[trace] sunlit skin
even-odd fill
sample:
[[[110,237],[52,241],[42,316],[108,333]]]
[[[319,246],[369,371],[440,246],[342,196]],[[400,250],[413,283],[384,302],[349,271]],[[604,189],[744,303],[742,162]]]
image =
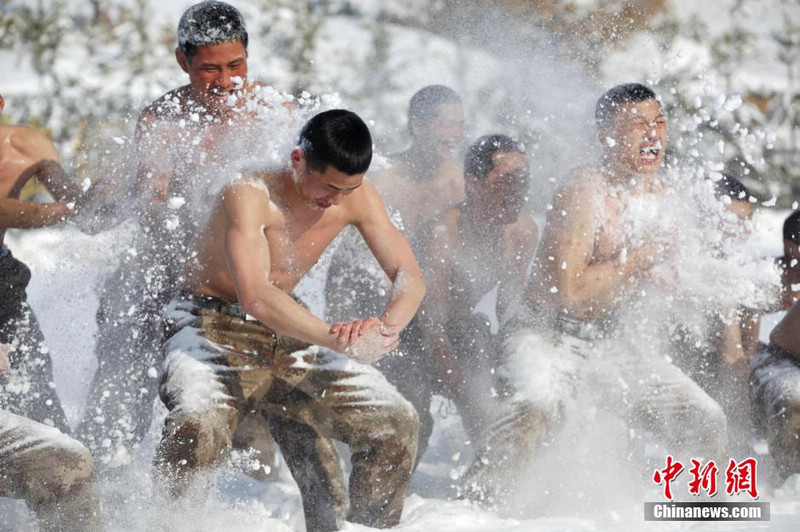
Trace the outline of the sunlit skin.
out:
[[[361,186],[364,174],[349,175],[329,165],[324,171],[314,169],[307,165],[301,150],[294,149],[290,158],[294,177],[293,181],[287,181],[291,186],[286,189],[287,195],[296,197],[302,203],[313,209],[319,209],[323,210],[340,204],[343,199]]]
[[[412,120],[409,126],[413,140],[409,149],[392,157],[392,167],[375,178],[375,183],[387,204],[399,212],[403,220],[405,231],[410,234],[417,230],[423,222],[429,219],[442,209],[464,200],[464,185],[462,168],[453,160],[455,152],[460,148],[464,138],[464,121],[463,108],[460,103],[440,104],[436,116],[427,122]]]
[[[626,180],[634,175],[655,175],[660,169],[666,147],[667,124],[660,103],[654,99],[621,105],[610,128],[604,128],[599,131],[599,139],[604,148],[604,163],[618,179]]]
[[[312,168],[299,148],[292,151],[286,169],[279,171],[254,174],[231,185],[223,192],[207,226],[198,239],[196,259],[187,264],[185,290],[240,302],[245,311],[280,333],[342,352],[350,345],[357,347],[365,339],[378,335],[383,343],[372,347],[377,358],[397,346],[399,330],[407,325],[417,308],[425,291],[421,273],[408,243],[389,220],[384,206],[374,187],[359,174],[349,175],[329,165],[325,169]],[[382,316],[356,319],[331,325],[326,324],[311,314],[288,295],[341,230],[349,224],[356,226],[392,283],[400,282],[402,289],[395,290]]]
[[[535,302],[548,302],[556,310],[582,320],[591,321],[613,313],[631,278],[643,279],[655,263],[661,262],[670,250],[661,243],[654,240],[630,248],[620,221],[621,214],[632,197],[643,194],[664,194],[664,184],[658,178],[666,145],[666,121],[658,100],[651,99],[622,105],[610,126],[598,130],[598,139],[603,145],[602,164],[578,168],[554,196],[537,256],[538,282],[530,285],[529,297]]]
[[[248,68],[246,50],[241,40],[212,45],[198,46],[190,61],[180,49],[176,49],[176,58],[182,70],[188,74],[193,95],[201,103],[208,106],[211,111],[216,110],[237,87],[237,78],[243,81],[247,76]]]

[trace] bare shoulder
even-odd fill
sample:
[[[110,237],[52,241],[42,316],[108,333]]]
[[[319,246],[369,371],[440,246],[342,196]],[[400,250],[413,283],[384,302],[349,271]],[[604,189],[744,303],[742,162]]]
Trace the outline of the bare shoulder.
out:
[[[5,126],[3,137],[8,139],[12,149],[24,157],[35,163],[40,161],[49,160],[59,161],[58,153],[53,143],[44,132],[34,128],[18,126]]]
[[[458,164],[454,161],[447,161],[441,165],[440,170],[440,174],[443,179],[451,182],[455,181],[461,184],[461,180],[463,179],[463,168]]]
[[[234,219],[250,219],[257,217],[268,219],[277,209],[272,202],[269,189],[264,180],[266,175],[262,173],[250,173],[228,184],[220,193],[220,202],[222,207],[229,216]]]
[[[187,85],[169,91],[145,107],[140,113],[139,118],[139,123],[152,123],[161,120],[166,120],[178,118],[186,111],[186,107],[191,87]]]
[[[530,215],[523,213],[519,217],[515,223],[511,227],[511,234],[514,239],[519,242],[528,242],[532,241],[534,244],[538,236],[538,228],[536,224],[533,220]]]
[[[558,205],[573,204],[585,204],[588,199],[597,197],[600,192],[605,189],[605,184],[600,171],[597,167],[586,165],[575,169],[568,175],[564,182],[556,191],[554,195],[554,204]]]

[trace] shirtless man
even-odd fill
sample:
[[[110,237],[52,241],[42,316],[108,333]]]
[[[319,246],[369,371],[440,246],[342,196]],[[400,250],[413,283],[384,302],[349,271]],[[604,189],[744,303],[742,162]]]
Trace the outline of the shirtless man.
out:
[[[0,381],[0,407],[57,428],[65,433],[71,432],[53,383],[51,358],[35,315],[26,301],[26,290],[31,274],[27,266],[13,257],[3,239],[8,228],[28,229],[54,225],[73,218],[89,199],[66,174],[60,163],[58,154],[52,142],[41,132],[32,128],[12,126],[0,126],[0,344],[12,345],[10,355],[11,373]],[[20,200],[19,195],[25,183],[36,177],[57,201],[50,203]],[[5,104],[0,95],[0,113]]]
[[[783,288],[780,308],[785,310],[791,308],[800,297],[800,211],[795,211],[784,221],[783,228],[783,239],[784,255],[778,260],[782,271],[782,282]]]
[[[504,343],[509,361],[505,369],[517,394],[488,436],[486,446],[462,479],[468,496],[492,505],[508,505],[540,443],[553,432],[577,392],[599,395],[591,399],[637,421],[646,421],[648,429],[664,435],[681,452],[691,447],[702,456],[717,458],[724,450],[726,426],[723,410],[683,373],[645,345],[625,345],[618,337],[617,313],[647,286],[650,269],[665,257],[669,244],[668,235],[658,235],[658,220],[643,234],[636,234],[629,206],[652,201],[654,213],[658,201],[672,201],[659,175],[666,142],[666,120],[654,92],[641,84],[626,84],[612,88],[599,99],[596,111],[599,138],[604,148],[601,165],[578,169],[555,194],[525,300],[540,313],[533,316],[519,315],[523,328]],[[644,412],[646,420],[635,419]]]
[[[769,449],[776,466],[776,476],[773,480],[777,486],[791,475],[800,473],[800,442],[797,437],[800,432],[800,302],[796,302],[783,319],[772,331],[768,348],[752,359],[750,376],[752,404],[754,418],[762,419],[765,426]]]
[[[375,179],[375,184],[389,206],[400,211],[407,234],[413,234],[421,225],[444,207],[463,201],[464,195],[463,170],[454,158],[464,139],[464,115],[460,96],[450,88],[440,85],[430,85],[419,90],[410,100],[408,114],[408,128],[412,141],[410,148],[391,157],[391,167]]]
[[[224,2],[205,1],[188,8],[178,23],[178,46],[175,52],[177,62],[189,78],[189,84],[168,92],[145,108],[140,115],[135,134],[137,161],[133,199],[140,227],[131,251],[126,254],[103,288],[97,317],[98,331],[96,350],[98,369],[93,381],[84,418],[77,431],[80,439],[90,448],[105,472],[129,463],[131,451],[138,446],[150,425],[157,386],[157,369],[161,364],[162,333],[159,326],[162,309],[176,291],[187,250],[214,201],[212,177],[203,172],[226,154],[219,144],[240,117],[228,104],[228,99],[250,90],[253,86],[246,84],[248,35],[240,12]],[[273,457],[265,421],[256,415],[254,423],[262,425],[263,437],[258,445],[266,465]]]
[[[415,245],[429,288],[419,312],[403,335],[404,356],[389,357],[380,362],[380,370],[416,408],[421,418],[418,461],[427,447],[434,423],[430,408],[433,395],[438,394],[453,400],[462,418],[468,439],[478,445],[497,410],[496,398],[501,387],[494,376],[501,352],[498,331],[513,313],[523,292],[537,240],[537,228],[529,216],[520,212],[527,199],[529,183],[529,164],[521,144],[504,135],[488,135],[478,139],[467,151],[464,163],[466,201],[446,209],[423,226],[415,237]]]
[[[198,243],[196,259],[187,265],[182,291],[173,299],[166,314],[166,356],[159,394],[169,411],[156,459],[157,468],[176,494],[182,492],[193,471],[210,466],[224,456],[236,426],[252,408],[269,410],[274,434],[301,489],[308,531],[339,529],[344,519],[374,527],[389,527],[398,523],[416,454],[418,418],[412,406],[369,364],[398,346],[398,334],[412,318],[425,292],[422,276],[408,243],[388,219],[384,205],[372,184],[362,178],[371,160],[372,139],[364,122],[350,111],[334,110],[318,114],[304,126],[287,168],[250,175],[225,188]],[[382,315],[330,325],[312,315],[289,295],[337,234],[347,225],[354,224],[393,283],[392,297]],[[332,438],[348,443],[352,454],[349,508]]]
[[[413,141],[408,149],[390,158],[391,167],[375,179],[375,185],[392,211],[392,219],[407,236],[414,234],[424,222],[443,209],[464,199],[463,170],[453,157],[464,139],[464,119],[461,98],[455,91],[443,85],[429,85],[417,91],[410,100],[408,114],[408,129]],[[354,308],[365,314],[377,313],[385,306],[387,280],[355,231],[349,230],[344,233],[332,259],[326,286],[327,314],[330,319],[344,318]]]
[[[0,126],[0,496],[25,499],[38,518],[41,530],[99,530],[99,508],[95,490],[93,462],[87,449],[69,437],[69,427],[53,382],[51,359],[36,318],[26,300],[26,291],[31,271],[13,256],[3,242],[7,228],[38,228],[56,224],[72,218],[93,199],[94,193],[85,195],[68,177],[61,165],[56,149],[42,132],[26,127]],[[51,203],[19,200],[20,189],[32,178],[38,178],[57,201]],[[5,105],[0,95],[0,113]]]

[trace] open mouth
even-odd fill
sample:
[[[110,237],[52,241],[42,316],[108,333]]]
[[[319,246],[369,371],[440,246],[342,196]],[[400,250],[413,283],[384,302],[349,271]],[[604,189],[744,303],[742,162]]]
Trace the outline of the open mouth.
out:
[[[647,162],[653,162],[657,161],[662,150],[661,142],[656,142],[655,144],[642,146],[640,148],[640,158]]]

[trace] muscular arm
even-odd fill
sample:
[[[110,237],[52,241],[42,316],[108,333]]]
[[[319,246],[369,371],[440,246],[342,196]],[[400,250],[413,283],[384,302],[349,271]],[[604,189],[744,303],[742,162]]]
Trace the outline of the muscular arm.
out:
[[[368,246],[386,274],[392,282],[392,294],[381,319],[385,325],[402,329],[409,323],[416,312],[425,294],[425,285],[422,274],[409,244],[400,231],[391,223],[382,200],[371,183],[365,181],[358,207],[359,211],[355,224]]]
[[[28,229],[49,226],[62,222],[75,212],[75,202],[81,198],[81,192],[78,186],[70,180],[60,163],[57,151],[51,141],[41,132],[23,128],[19,133],[14,135],[11,140],[13,148],[26,159],[31,161],[31,166],[24,170],[16,180],[16,187],[20,188],[32,178],[37,177],[56,201],[51,203],[20,200],[16,198],[0,198],[0,228],[15,228]]]
[[[278,333],[342,352],[347,345],[336,341],[337,335],[330,332],[330,326],[316,317],[300,305],[290,296],[272,284],[269,280],[271,265],[270,249],[265,233],[264,214],[271,210],[268,194],[261,191],[256,193],[249,184],[236,184],[227,189],[222,199],[225,221],[224,246],[227,267],[235,288],[238,300],[245,311]]]
[[[539,257],[540,263],[547,264],[556,290],[554,300],[559,307],[580,313],[591,312],[601,312],[614,306],[617,299],[623,292],[632,276],[648,269],[652,264],[655,250],[645,246],[627,252],[626,257],[618,256],[608,259],[600,259],[596,257],[595,243],[602,198],[598,199],[596,187],[591,181],[570,184],[555,196],[554,207],[547,219],[547,231]]]

